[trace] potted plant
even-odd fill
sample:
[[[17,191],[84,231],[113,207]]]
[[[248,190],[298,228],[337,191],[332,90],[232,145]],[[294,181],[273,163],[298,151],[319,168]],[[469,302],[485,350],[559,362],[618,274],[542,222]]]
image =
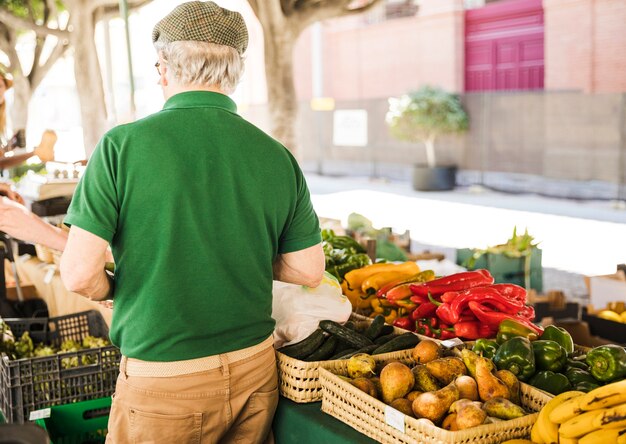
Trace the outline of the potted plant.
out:
[[[455,184],[456,166],[452,165],[441,166],[437,164],[435,153],[435,141],[439,135],[464,132],[468,127],[468,117],[461,104],[458,95],[449,93],[439,88],[428,86],[424,86],[418,90],[404,95],[399,98],[389,98],[389,108],[386,119],[391,135],[400,140],[412,142],[423,142],[425,146],[427,165],[418,164],[414,166],[413,175],[413,188],[422,191],[445,190],[453,189]]]

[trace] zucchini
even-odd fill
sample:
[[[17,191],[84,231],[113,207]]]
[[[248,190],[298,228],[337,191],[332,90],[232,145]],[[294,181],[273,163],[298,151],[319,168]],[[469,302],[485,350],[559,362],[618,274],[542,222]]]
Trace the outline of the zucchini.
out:
[[[346,353],[335,359],[348,359],[353,356],[360,353],[364,353],[369,354],[373,352],[378,346],[375,344],[373,345],[367,346],[357,350],[352,351],[348,353]]]
[[[374,341],[375,344],[382,345],[386,343],[391,340],[397,336],[399,336],[394,333],[391,333],[391,334],[380,336]]]
[[[329,336],[321,346],[311,354],[303,360],[310,362],[318,361],[322,361],[327,359],[332,356],[335,351],[338,342],[338,338],[335,336]]]
[[[308,337],[298,343],[289,345],[278,349],[278,351],[295,359],[301,359],[311,354],[321,346],[325,336],[323,330],[318,328]]]
[[[380,335],[385,324],[385,320],[383,315],[380,314],[375,316],[369,327],[365,330],[364,335],[369,339],[373,341]]]
[[[351,330],[333,321],[327,320],[323,320],[319,322],[319,327],[326,332],[336,336],[340,339],[345,341],[357,349],[374,344],[371,340],[361,334]]]
[[[413,333],[409,332],[398,336],[392,339],[386,343],[380,346],[372,352],[373,355],[408,349],[413,347],[420,342],[418,337]]]
[[[354,353],[358,350],[355,348],[350,348],[341,351],[327,359],[330,360],[335,360],[343,358],[341,357],[348,354]]]

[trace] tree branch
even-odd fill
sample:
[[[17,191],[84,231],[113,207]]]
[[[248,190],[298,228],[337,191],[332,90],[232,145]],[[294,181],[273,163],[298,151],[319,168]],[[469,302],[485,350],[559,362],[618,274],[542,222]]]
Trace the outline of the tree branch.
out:
[[[0,21],[9,26],[15,29],[30,30],[41,36],[54,35],[61,39],[69,39],[69,32],[64,30],[38,25],[27,20],[19,18],[10,13],[4,8],[0,10]]]
[[[31,88],[34,91],[39,85],[52,67],[65,52],[69,47],[69,43],[59,40],[44,64],[38,68],[35,75],[30,78]]]
[[[31,70],[28,76],[29,81],[32,85],[32,79],[36,76],[39,69],[39,65],[42,52],[44,44],[46,39],[36,35],[36,45],[34,51],[32,66]]]
[[[58,24],[59,16],[58,9],[55,0],[45,0],[45,3],[49,12],[49,17],[54,17],[55,20]]]
[[[300,18],[296,21],[300,23],[299,31],[303,30],[307,27],[316,22],[338,17],[355,14],[359,14],[367,11],[379,4],[381,0],[371,0],[362,6],[350,8],[350,5],[355,2],[352,0],[340,0],[323,2],[318,0],[303,0],[297,13]]]

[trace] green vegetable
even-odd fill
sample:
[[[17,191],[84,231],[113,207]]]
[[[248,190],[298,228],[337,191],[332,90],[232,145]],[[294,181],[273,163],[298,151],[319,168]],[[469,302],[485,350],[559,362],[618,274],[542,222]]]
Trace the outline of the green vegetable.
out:
[[[573,386],[573,390],[579,391],[587,393],[601,386],[596,382],[597,383],[592,383],[583,381],[578,383]]]
[[[384,344],[397,336],[399,336],[394,333],[389,333],[391,334],[385,335],[379,336],[379,337],[375,339],[374,343],[379,345],[383,345]]]
[[[584,370],[576,368],[569,368],[565,373],[565,375],[573,386],[579,383],[585,382],[598,385],[598,381],[588,372]]]
[[[15,342],[15,352],[17,359],[28,358],[33,357],[34,347],[33,342],[28,332],[26,330],[17,342]]]
[[[303,340],[295,344],[292,344],[278,349],[278,351],[295,359],[301,359],[313,353],[323,342],[325,338],[324,332],[319,328],[313,332],[313,333]]]
[[[320,347],[311,354],[303,360],[311,362],[327,360],[335,351],[339,339],[335,336],[329,336]]]
[[[623,347],[613,344],[598,346],[587,353],[586,362],[589,366],[591,373],[596,380],[604,382],[610,382],[620,380],[626,378],[626,351]]]
[[[371,340],[374,340],[380,335],[385,324],[385,317],[379,314],[375,316],[372,322],[365,331],[364,335]]]
[[[531,341],[538,339],[538,336],[535,331],[511,319],[504,319],[500,324],[498,328],[497,339],[497,344],[502,344],[507,341],[515,337],[522,337],[526,338]]]
[[[551,340],[556,342],[563,347],[568,355],[574,352],[574,343],[572,338],[570,334],[563,328],[552,325],[550,325],[545,328],[543,333],[540,338],[542,340]]]
[[[564,348],[560,346],[557,342],[549,340],[538,340],[531,343],[534,354],[536,370],[540,371],[545,370],[556,372],[558,372],[564,368],[567,360],[567,354]]]
[[[355,348],[358,349],[374,344],[371,340],[358,332],[351,330],[333,321],[327,320],[323,320],[319,322],[319,327],[326,332],[336,336],[341,340],[347,342]]]
[[[529,384],[554,395],[557,395],[571,389],[571,384],[565,375],[549,371],[539,371],[529,382]]]
[[[419,343],[419,338],[413,333],[409,332],[398,336],[390,340],[384,344],[375,349],[371,354],[373,355],[385,353],[412,348]]]
[[[479,355],[489,359],[492,359],[495,355],[500,345],[495,341],[487,339],[478,339],[472,349],[472,351]]]
[[[575,360],[571,358],[568,358],[566,364],[566,369],[572,368],[576,368],[581,369],[587,371],[589,370],[589,366],[583,361]]]
[[[510,371],[517,376],[520,381],[528,381],[535,372],[535,357],[530,340],[524,337],[518,336],[508,340],[499,347],[493,359],[494,362],[499,370],[505,369]]]
[[[345,353],[337,358],[335,359],[347,359],[353,356],[353,355],[361,353],[370,354],[378,347],[375,343],[374,345],[370,345],[357,350],[352,351]]]

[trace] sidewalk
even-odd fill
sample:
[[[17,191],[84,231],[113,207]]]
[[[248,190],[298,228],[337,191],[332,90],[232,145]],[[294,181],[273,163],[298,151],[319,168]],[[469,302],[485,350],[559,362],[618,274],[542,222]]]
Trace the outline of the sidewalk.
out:
[[[416,192],[408,182],[376,181],[361,177],[334,177],[306,174],[315,208],[319,216],[340,219],[345,226],[349,213],[356,212],[370,219],[376,227],[391,227],[396,231],[410,230],[414,253],[425,249],[444,252],[448,258],[455,261],[455,249],[466,247],[482,248],[504,242],[511,236],[514,225],[520,231],[526,230],[539,242],[543,252],[544,290],[556,289],[565,291],[570,298],[584,300],[587,293],[582,276],[613,273],[617,264],[626,262],[626,210],[615,208],[607,201],[580,201],[550,198],[527,194],[508,194],[485,190],[475,191],[464,187],[448,192]]]

